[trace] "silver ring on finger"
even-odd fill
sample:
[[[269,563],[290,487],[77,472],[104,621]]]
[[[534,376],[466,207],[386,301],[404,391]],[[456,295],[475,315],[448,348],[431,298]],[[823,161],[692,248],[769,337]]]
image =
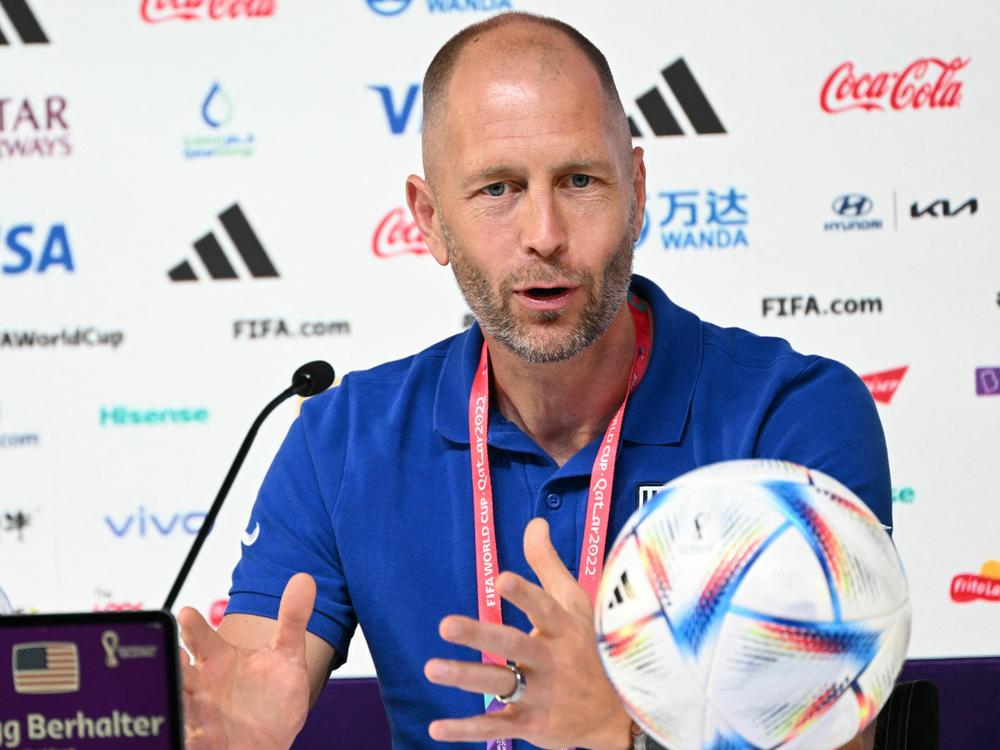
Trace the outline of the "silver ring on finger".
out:
[[[505,695],[497,695],[496,697],[499,702],[508,705],[516,703],[522,699],[526,686],[526,681],[524,673],[518,666],[509,664],[505,666],[512,672],[516,682],[515,686],[512,691]]]

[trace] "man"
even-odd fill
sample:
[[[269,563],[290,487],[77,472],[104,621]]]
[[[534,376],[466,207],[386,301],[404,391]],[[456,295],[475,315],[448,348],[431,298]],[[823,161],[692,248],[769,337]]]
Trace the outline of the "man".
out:
[[[250,524],[260,531],[235,570],[229,610],[217,634],[190,608],[181,613],[183,635],[197,662],[184,668],[191,747],[287,748],[360,622],[372,652],[396,747],[469,746],[518,738],[513,747],[631,748],[634,729],[598,662],[590,597],[604,553],[587,555],[595,517],[605,546],[634,510],[639,492],[705,463],[734,458],[773,457],[797,461],[830,473],[859,493],[889,525],[890,494],[884,441],[873,403],[861,381],[835,362],[796,354],[785,342],[712,326],[672,304],[653,283],[631,275],[631,258],[646,199],[643,149],[632,147],[625,115],[603,55],[573,29],[549,19],[510,13],[464,30],[441,49],[424,77],[424,174],[407,179],[408,204],[437,262],[450,265],[479,325],[414,357],[346,377],[341,386],[304,404],[262,487]],[[609,503],[589,488],[598,472],[611,490]]]

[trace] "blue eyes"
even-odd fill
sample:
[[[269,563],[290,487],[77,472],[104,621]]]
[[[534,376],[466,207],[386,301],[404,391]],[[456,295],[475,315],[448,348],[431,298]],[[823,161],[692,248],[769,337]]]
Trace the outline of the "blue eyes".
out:
[[[497,198],[502,197],[509,192],[507,183],[501,182],[497,182],[488,185],[481,190],[486,196]],[[588,187],[592,184],[593,180],[591,176],[584,174],[574,174],[569,177],[569,182],[572,187],[580,189]]]

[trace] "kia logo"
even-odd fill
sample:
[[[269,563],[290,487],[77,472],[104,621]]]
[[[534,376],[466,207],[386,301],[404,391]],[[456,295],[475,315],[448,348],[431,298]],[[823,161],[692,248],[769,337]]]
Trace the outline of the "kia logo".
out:
[[[859,217],[867,214],[873,209],[873,201],[866,196],[859,194],[845,194],[836,198],[831,206],[833,210],[837,215]]]

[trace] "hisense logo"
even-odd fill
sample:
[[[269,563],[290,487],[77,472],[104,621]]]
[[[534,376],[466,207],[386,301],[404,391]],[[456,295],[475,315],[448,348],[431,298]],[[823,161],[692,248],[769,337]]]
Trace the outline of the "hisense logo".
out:
[[[198,407],[147,409],[135,409],[120,405],[99,408],[99,426],[161,425],[166,424],[203,424],[209,421],[209,409],[202,407]]]

